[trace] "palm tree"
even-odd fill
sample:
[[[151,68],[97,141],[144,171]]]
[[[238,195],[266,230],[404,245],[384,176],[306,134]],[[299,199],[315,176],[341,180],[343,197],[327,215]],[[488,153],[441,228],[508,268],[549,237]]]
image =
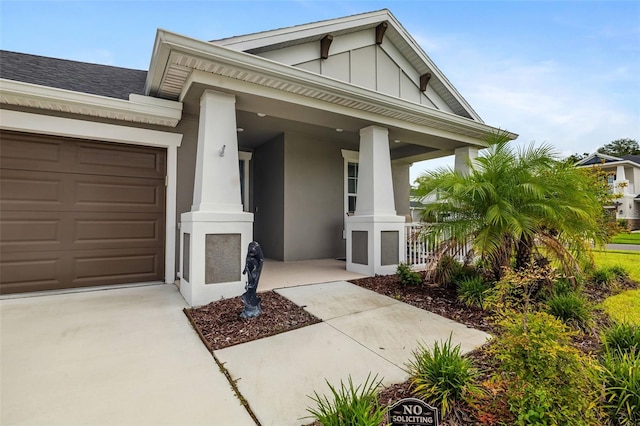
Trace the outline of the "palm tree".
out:
[[[567,163],[558,161],[552,147],[548,145],[530,146],[516,150],[511,147],[506,132],[498,132],[487,137],[488,150],[483,155],[469,163],[469,171],[465,173],[442,167],[418,178],[416,193],[423,197],[437,192],[439,202],[427,204],[422,217],[448,217],[425,228],[425,237],[439,246],[435,260],[439,261],[445,253],[467,241],[488,267],[496,279],[500,279],[506,268],[522,269],[528,266],[535,255],[557,260],[567,276],[571,276],[579,269],[577,260],[590,253],[591,244],[604,244],[606,236],[602,230],[603,210],[593,190],[594,182],[591,176]]]

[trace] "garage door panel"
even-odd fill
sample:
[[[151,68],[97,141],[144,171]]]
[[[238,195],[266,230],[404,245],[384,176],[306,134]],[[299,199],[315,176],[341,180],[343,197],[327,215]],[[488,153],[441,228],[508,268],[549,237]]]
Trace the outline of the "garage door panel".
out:
[[[69,149],[65,149],[63,141],[58,139],[43,139],[37,136],[31,135],[22,135],[11,132],[2,132],[0,136],[2,139],[2,150],[0,150],[0,167],[7,169],[19,169],[42,170],[64,171],[65,164],[68,161],[63,161],[64,152],[70,153]]]
[[[155,216],[147,215],[137,215],[133,220],[130,215],[112,215],[108,217],[86,217],[78,218],[74,223],[75,228],[73,245],[73,249],[92,249],[96,247],[162,247],[164,243],[164,223]]]
[[[156,149],[158,150],[128,146],[117,146],[106,144],[102,146],[94,144],[78,143],[77,148],[77,156],[76,160],[77,170],[81,173],[102,174],[116,176],[147,177],[152,178],[164,177],[165,164],[164,163],[164,150]]]
[[[0,294],[40,291],[120,284],[135,282],[148,282],[163,281],[164,276],[163,265],[163,254],[154,249],[141,249],[84,250],[60,252],[43,252],[37,253],[27,252],[3,254],[0,264]]]
[[[84,176],[75,183],[75,209],[86,211],[90,210],[129,211],[133,209],[137,211],[163,211],[165,199],[164,188],[164,179],[160,181],[156,180],[131,178],[118,178],[112,177],[107,181],[101,176]]]
[[[0,152],[0,167],[4,169],[26,170],[60,172],[67,172],[72,169],[78,173],[87,174],[97,174],[113,176],[122,176],[156,178],[163,178],[166,168],[166,159],[165,150],[160,148],[134,146],[111,143],[98,143],[77,139],[64,139],[52,136],[34,135],[3,131],[1,135],[2,145]]]
[[[156,250],[142,249],[135,250],[105,250],[85,251],[73,257],[75,275],[72,279],[73,286],[101,285],[134,282],[159,281],[163,279],[162,265],[164,260]],[[102,284],[95,284],[97,282]]]
[[[61,224],[59,219],[53,218],[49,215],[45,214],[26,214],[11,212],[3,213],[0,223],[0,247],[3,253],[17,251],[28,251],[59,250],[63,249],[63,241],[61,241]]]
[[[101,248],[136,247],[148,247],[163,248],[165,235],[165,221],[156,214],[138,213],[134,214],[81,212],[74,213],[58,212],[4,212],[0,224],[0,249],[4,252],[84,250]]]
[[[2,198],[1,210],[58,210],[62,208],[63,201],[61,200],[63,184],[61,180],[62,176],[41,173],[12,170],[0,170],[0,191]]]
[[[0,174],[0,188],[2,192],[1,211],[99,211],[122,212],[134,211],[139,212],[163,212],[165,201],[165,186],[164,179],[131,178],[70,173],[45,172],[17,170],[3,170]]]
[[[56,253],[28,253],[3,253],[0,263],[0,294],[5,294],[19,292],[24,292],[41,291],[60,288],[64,287],[61,274],[64,270],[64,260]]]

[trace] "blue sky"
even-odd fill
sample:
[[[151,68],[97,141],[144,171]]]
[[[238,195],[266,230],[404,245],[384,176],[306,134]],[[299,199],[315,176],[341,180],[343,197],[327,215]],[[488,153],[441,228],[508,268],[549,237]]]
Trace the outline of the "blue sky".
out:
[[[210,40],[388,8],[420,44],[436,64],[487,123],[519,134],[518,144],[546,142],[554,146],[560,155],[595,151],[597,147],[619,138],[640,139],[640,1],[599,1],[595,0],[553,1],[456,1],[317,1],[305,0],[273,1],[33,1],[0,0],[0,49],[147,70],[157,27],[199,39]],[[427,167],[452,164],[451,158],[440,161],[416,164],[412,169],[412,179]]]

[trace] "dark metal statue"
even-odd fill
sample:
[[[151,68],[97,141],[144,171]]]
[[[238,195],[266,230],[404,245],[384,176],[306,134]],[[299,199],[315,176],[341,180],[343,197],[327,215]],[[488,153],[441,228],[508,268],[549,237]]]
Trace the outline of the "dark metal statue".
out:
[[[241,318],[248,318],[257,317],[262,312],[261,305],[261,300],[257,295],[257,288],[263,264],[263,253],[259,243],[253,241],[249,244],[246,261],[243,273],[247,275],[247,283],[245,287],[245,292],[241,297],[244,303],[244,309],[240,315]]]

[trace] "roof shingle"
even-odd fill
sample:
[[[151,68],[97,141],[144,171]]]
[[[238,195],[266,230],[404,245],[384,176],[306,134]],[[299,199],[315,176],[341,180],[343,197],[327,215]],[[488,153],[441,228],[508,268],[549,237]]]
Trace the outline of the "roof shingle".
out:
[[[128,99],[130,94],[143,94],[146,79],[147,71],[95,64],[34,55],[22,53],[0,50],[0,77],[5,79],[108,97],[122,99]]]

